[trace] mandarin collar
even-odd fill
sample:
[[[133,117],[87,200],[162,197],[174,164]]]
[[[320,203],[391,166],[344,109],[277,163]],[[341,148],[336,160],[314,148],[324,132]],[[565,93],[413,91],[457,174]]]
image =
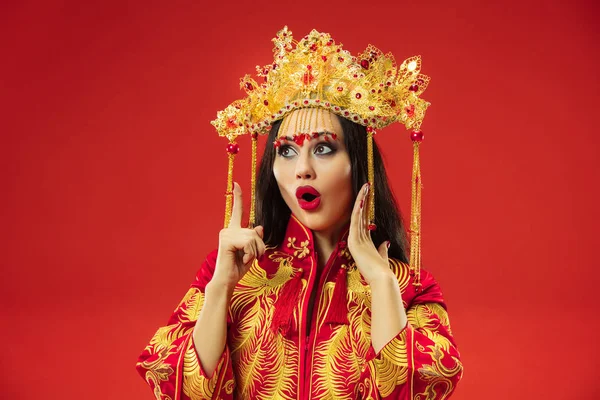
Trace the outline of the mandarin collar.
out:
[[[279,248],[279,250],[291,255],[296,259],[300,260],[304,260],[315,254],[314,239],[312,231],[300,222],[300,221],[295,215],[291,214],[288,222],[284,239]],[[350,221],[343,228],[338,238],[336,246],[338,253],[347,253],[347,239],[350,227]]]

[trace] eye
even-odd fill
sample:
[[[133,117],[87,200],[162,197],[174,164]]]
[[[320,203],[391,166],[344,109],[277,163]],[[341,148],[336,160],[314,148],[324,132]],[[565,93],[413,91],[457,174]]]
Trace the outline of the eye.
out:
[[[278,155],[287,158],[294,156],[292,155],[298,154],[297,153],[293,147],[289,145],[281,145],[278,150]]]
[[[320,143],[316,145],[314,151],[315,154],[322,155],[329,154],[334,152],[334,149],[329,145],[324,143]]]

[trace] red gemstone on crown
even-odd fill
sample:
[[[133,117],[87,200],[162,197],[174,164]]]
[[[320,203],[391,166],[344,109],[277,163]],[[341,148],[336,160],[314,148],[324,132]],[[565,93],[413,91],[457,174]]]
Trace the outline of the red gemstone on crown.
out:
[[[369,110],[373,111],[375,108],[374,106],[369,106]]]
[[[250,91],[251,91],[255,88],[253,86],[250,82],[246,82],[245,85],[246,89]]]
[[[310,70],[312,69],[312,66],[311,65],[307,65],[307,69]]]
[[[339,86],[338,85],[337,90],[341,92],[342,90],[343,92],[343,87]]]
[[[418,130],[411,132],[411,140],[414,142],[420,142],[424,139],[424,135],[422,131]]]
[[[356,98],[359,99],[362,97],[361,93],[356,93]]]
[[[264,100],[264,102],[263,102],[265,106],[268,106],[269,104],[268,100]]]
[[[338,57],[338,61],[341,62],[345,61],[344,60],[344,58],[342,57]]]
[[[413,84],[409,87],[410,92],[411,91],[415,92],[420,88],[417,85]]]
[[[327,57],[325,56],[321,56],[321,57],[323,61],[327,61]]]
[[[237,154],[239,151],[239,145],[236,143],[229,143],[226,148],[226,151],[231,154]]]
[[[365,59],[361,60],[361,64],[360,62],[362,68],[367,69],[369,68],[369,61]]]
[[[305,85],[307,85],[313,82],[314,78],[312,74],[309,72],[308,72],[304,74],[302,80]]]

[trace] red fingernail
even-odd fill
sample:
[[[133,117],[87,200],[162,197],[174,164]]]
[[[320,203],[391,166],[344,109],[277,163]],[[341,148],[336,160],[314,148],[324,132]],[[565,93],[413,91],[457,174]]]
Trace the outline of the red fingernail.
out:
[[[391,244],[390,241],[387,241],[387,246],[388,250]]]
[[[361,200],[360,204],[360,208],[364,208],[363,207],[364,200]]]

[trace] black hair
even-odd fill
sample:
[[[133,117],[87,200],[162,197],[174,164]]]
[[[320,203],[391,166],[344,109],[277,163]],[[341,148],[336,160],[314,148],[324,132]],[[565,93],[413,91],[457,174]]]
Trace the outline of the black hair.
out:
[[[291,212],[280,193],[273,171],[273,165],[276,155],[276,150],[272,144],[276,139],[281,123],[281,119],[272,125],[262,158],[258,175],[261,179],[257,179],[255,204],[256,214],[256,225],[264,226],[264,243],[269,246],[278,246],[283,240]],[[402,216],[389,185],[382,158],[375,141],[373,141],[373,154],[375,201],[375,222],[377,229],[370,234],[377,249],[386,240],[390,240],[389,257],[408,263],[408,240]],[[367,143],[367,133],[365,127],[338,116],[344,135],[344,143],[350,158],[353,199],[357,196],[359,190],[368,180]]]

